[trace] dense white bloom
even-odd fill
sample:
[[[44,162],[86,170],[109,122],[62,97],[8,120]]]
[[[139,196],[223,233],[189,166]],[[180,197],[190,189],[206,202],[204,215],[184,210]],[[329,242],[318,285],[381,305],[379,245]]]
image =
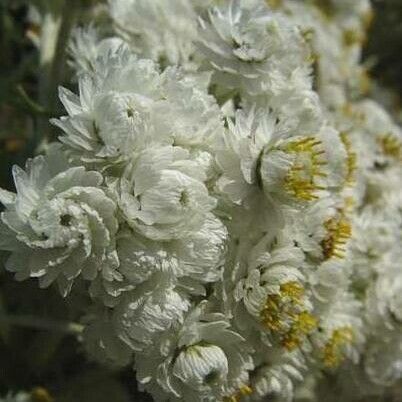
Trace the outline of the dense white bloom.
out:
[[[367,318],[374,325],[381,328],[386,327],[393,329],[400,326],[398,325],[402,322],[401,318],[402,312],[401,306],[402,302],[402,279],[398,271],[400,267],[396,264],[394,264],[390,261],[385,274],[380,276],[371,286],[367,291]]]
[[[321,130],[313,135],[302,132],[296,132],[287,126],[286,118],[282,123],[277,115],[261,109],[256,112],[252,109],[248,114],[237,112],[235,124],[228,122],[229,130],[225,137],[225,147],[217,152],[217,162],[223,172],[217,183],[219,189],[226,194],[235,203],[240,204],[259,193],[264,193],[269,201],[274,202],[278,205],[291,205],[304,204],[318,199],[328,191],[341,185],[346,174],[346,151],[337,132],[329,127],[324,126]]]
[[[262,397],[271,397],[284,402],[292,402],[294,395],[295,383],[303,380],[303,373],[306,368],[302,357],[297,353],[283,354],[273,350],[270,354],[269,363],[260,364],[255,370],[251,386],[254,391],[253,400],[261,400]]]
[[[286,79],[299,66],[303,66],[308,58],[308,49],[303,43],[303,39],[296,26],[290,25],[286,19],[269,11],[262,0],[253,7],[248,9],[241,0],[232,0],[221,8],[215,7],[209,11],[208,20],[200,20],[201,24],[199,43],[199,47],[205,58],[215,71],[214,82],[230,89],[238,89],[246,94],[257,95],[267,91],[272,91],[272,84],[278,79]]]
[[[298,24],[305,35],[311,47],[315,69],[315,86],[321,96],[321,100],[332,110],[346,106],[351,98],[356,98],[359,94],[367,92],[368,82],[366,70],[360,63],[362,45],[365,39],[365,30],[371,18],[371,9],[368,1],[331,1],[303,2],[292,0],[283,1],[283,7],[292,20]]]
[[[369,0],[229,0],[109,0],[109,22],[76,30],[70,41],[70,61],[78,80],[78,94],[60,88],[60,98],[68,114],[52,122],[62,130],[59,146],[51,145],[48,153],[27,162],[26,172],[15,166],[13,171],[17,193],[1,190],[0,249],[12,252],[6,265],[20,279],[37,276],[44,287],[56,280],[64,296],[70,291],[74,280],[86,279],[75,289],[89,293],[92,301],[84,318],[83,345],[90,356],[108,366],[134,365],[140,387],[159,401],[235,402],[270,399],[277,401],[320,401],[331,396],[347,401],[378,398],[402,379],[402,273],[401,269],[402,215],[402,130],[383,107],[365,97],[370,83],[360,59],[371,12]]]
[[[191,311],[184,322],[182,327],[166,334],[161,340],[159,348],[152,349],[150,355],[143,356],[139,355],[136,360],[137,378],[142,386],[152,394],[157,401],[167,400],[176,401],[182,400],[205,401],[214,401],[244,393],[248,394],[252,392],[248,385],[249,380],[248,373],[253,367],[250,354],[251,350],[244,339],[230,328],[230,325],[222,314],[205,312],[206,307],[205,303]],[[157,378],[153,375],[157,372]]]
[[[402,377],[402,347],[400,333],[395,332],[385,333],[383,331],[380,337],[375,338],[368,347],[365,363],[365,369],[370,379],[374,384],[378,384],[382,386],[389,386],[394,384]]]
[[[175,65],[179,64],[191,68],[194,55],[194,41],[197,36],[197,15],[193,6],[190,1],[182,0],[170,0],[168,8],[163,0],[109,0],[109,7],[116,32],[123,38],[142,56],[166,64]]]
[[[225,260],[226,246],[228,233],[223,224],[213,214],[208,214],[199,230],[186,238],[164,242],[152,241],[134,234],[131,230],[120,231],[116,244],[116,250],[118,254],[120,264],[117,270],[121,276],[114,281],[109,281],[99,277],[91,282],[90,292],[94,296],[101,298],[107,306],[116,306],[120,301],[120,297],[127,292],[134,290],[148,281],[144,286],[157,288],[160,279],[167,277],[174,282],[178,281],[180,286],[184,291],[194,295],[206,294],[205,285],[221,280],[223,265]]]
[[[318,303],[316,310],[317,317],[320,317],[318,327],[311,339],[317,359],[327,369],[333,369],[338,367],[345,359],[349,359],[355,362],[359,359],[359,351],[364,341],[363,322],[361,316],[361,305],[354,295],[342,289],[338,289],[337,293],[330,302]]]
[[[120,338],[124,340],[134,351],[146,352],[151,347],[155,347],[154,343],[158,344],[159,339],[163,333],[173,326],[183,322],[184,313],[189,309],[191,304],[185,293],[168,282],[168,278],[160,279],[153,278],[153,279],[136,291],[131,293],[127,293],[114,312],[114,318]],[[155,283],[159,284],[155,288]]]
[[[73,155],[82,163],[106,166],[117,165],[127,162],[134,153],[154,144],[170,144],[208,148],[222,126],[220,112],[214,99],[206,93],[205,82],[209,78],[204,75],[188,77],[175,68],[169,68],[160,74],[157,65],[150,60],[140,60],[123,45],[114,52],[114,45],[111,50],[98,58],[91,74],[87,74],[80,78],[79,83],[80,95],[78,96],[65,89],[60,89],[60,98],[69,115],[52,122],[58,126],[66,133],[59,139],[68,146]]]
[[[367,283],[374,277],[379,274],[385,274],[390,261],[394,259],[398,262],[400,248],[401,234],[401,216],[397,214],[395,210],[390,208],[379,211],[367,205],[361,212],[360,215],[355,217],[353,224],[353,229],[356,234],[351,242],[351,251],[353,259],[353,267],[357,282]]]
[[[114,245],[115,234],[117,230],[116,205],[101,186],[103,182],[102,174],[94,171],[87,171],[82,167],[70,167],[58,147],[53,147],[45,157],[41,156],[28,160],[25,171],[18,167],[14,167],[13,172],[17,194],[7,193],[1,190],[1,201],[6,208],[1,216],[2,228],[1,248],[12,252],[6,266],[11,271],[15,272],[18,280],[34,277],[38,277],[41,286],[46,287],[56,280],[63,295],[67,294],[77,276],[82,275],[84,279],[93,280],[99,273],[108,280],[114,280],[114,267],[118,263]]]
[[[216,205],[216,201],[209,195],[208,190],[204,183],[206,179],[201,166],[191,159],[189,152],[180,147],[167,146],[156,148],[150,148],[144,151],[129,165],[118,183],[111,183],[117,194],[119,205],[128,224],[145,237],[155,240],[171,240],[185,237],[197,231],[201,226],[206,216]]]
[[[306,335],[315,329],[316,319],[312,314],[312,305],[309,299],[309,294],[305,286],[306,280],[303,273],[304,254],[293,245],[271,245],[266,239],[262,239],[255,249],[249,251],[246,272],[239,266],[237,275],[234,279],[235,287],[233,294],[234,303],[233,312],[236,324],[242,331],[249,332],[253,325],[260,331],[266,332],[268,336],[265,341],[269,344],[273,342],[290,351],[294,350],[302,345]]]
[[[96,67],[97,61],[98,58],[109,53],[114,53],[118,51],[119,47],[124,46],[124,42],[120,39],[115,37],[101,39],[96,29],[91,25],[86,28],[77,28],[74,30],[70,41],[68,50],[71,57],[70,63],[78,76],[87,73],[92,73]]]

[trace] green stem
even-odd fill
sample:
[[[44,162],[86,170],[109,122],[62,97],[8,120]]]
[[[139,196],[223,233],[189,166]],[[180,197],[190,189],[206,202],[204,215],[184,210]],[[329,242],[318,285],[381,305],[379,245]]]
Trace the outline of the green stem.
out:
[[[75,0],[65,0],[60,7],[60,15],[55,15],[49,11],[44,18],[43,33],[41,39],[42,42],[40,52],[41,75],[39,85],[39,104],[43,105],[46,110],[55,110],[54,106],[57,102],[57,88],[62,82],[66,60],[66,50],[71,30],[76,20],[79,3]],[[48,121],[48,117],[42,116],[39,120],[38,128],[43,141],[46,142],[50,140],[51,127]]]
[[[36,102],[29,96],[25,90],[22,85],[17,85],[16,90],[18,94],[30,112],[34,115],[41,115],[48,114],[44,108]]]
[[[66,53],[71,31],[76,21],[78,12],[79,3],[75,0],[65,0],[62,9],[62,19],[55,51],[53,62],[50,73],[49,82],[50,99],[51,105],[57,99],[57,89],[62,79],[66,64]]]
[[[2,316],[0,319],[1,320],[9,325],[41,330],[53,331],[60,332],[68,334],[77,335],[81,334],[83,332],[84,326],[78,323],[70,322],[65,322],[49,320],[44,318],[28,315],[8,315]]]

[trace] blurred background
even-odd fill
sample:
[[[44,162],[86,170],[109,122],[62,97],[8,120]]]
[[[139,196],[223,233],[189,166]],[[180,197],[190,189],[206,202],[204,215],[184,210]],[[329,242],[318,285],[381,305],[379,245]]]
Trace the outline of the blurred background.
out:
[[[0,0],[0,187],[13,190],[10,172],[12,164],[24,165],[25,160],[41,147],[43,139],[52,140],[57,135],[47,119],[61,115],[61,106],[57,100],[57,85],[71,86],[72,74],[67,62],[66,51],[66,39],[73,25],[89,20],[106,18],[102,12],[101,1],[93,0]],[[55,394],[60,402],[82,402],[86,401],[111,402],[145,401],[150,399],[133,388],[135,383],[131,370],[111,373],[87,360],[70,328],[62,324],[67,321],[73,322],[82,315],[82,310],[88,301],[79,295],[64,301],[51,289],[39,290],[34,280],[20,283],[11,280],[11,275],[5,272],[0,259],[0,396],[11,390],[35,390],[33,394],[35,402],[51,402]],[[379,83],[371,86],[371,95],[391,109],[397,119],[401,122],[400,98],[402,94],[402,0],[374,0],[375,18],[370,28],[369,39],[365,45],[364,60],[372,77]],[[41,32],[41,17],[46,14],[54,22],[48,25],[50,32]],[[389,395],[389,400],[402,401],[402,396]],[[44,48],[53,51],[53,58],[46,54]]]

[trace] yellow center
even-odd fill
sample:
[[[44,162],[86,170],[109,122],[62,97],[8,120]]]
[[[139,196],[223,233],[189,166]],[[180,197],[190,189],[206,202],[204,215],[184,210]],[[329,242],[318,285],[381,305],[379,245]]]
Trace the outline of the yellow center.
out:
[[[379,136],[378,140],[378,144],[380,145],[382,151],[385,155],[390,157],[398,161],[402,161],[402,144],[400,140],[393,135],[389,133],[384,135]]]
[[[304,288],[297,281],[292,281],[284,283],[280,287],[279,294],[268,295],[265,304],[260,314],[263,325],[269,330],[279,335],[281,344],[285,348],[290,351],[300,346],[301,343],[305,336],[312,332],[315,328],[317,324],[315,317],[306,310],[301,310],[303,303]]]
[[[295,155],[295,159],[285,178],[284,188],[286,192],[298,200],[309,201],[318,199],[317,191],[326,189],[318,184],[316,179],[326,177],[326,173],[322,172],[322,166],[327,164],[322,158],[325,151],[321,149],[321,141],[317,140],[313,137],[304,137],[304,138],[292,141],[284,146],[283,149],[286,153]]]
[[[281,342],[282,346],[289,351],[291,351],[299,347],[303,338],[307,335],[314,331],[317,326],[317,319],[310,313],[306,311],[303,311],[295,317],[294,323],[291,328],[288,332],[283,338]]]
[[[334,12],[334,7],[331,1],[332,0],[313,0],[313,2],[323,14],[325,16],[328,18],[330,18],[334,16],[335,10]]]
[[[224,397],[223,402],[240,402],[243,396],[247,396],[252,394],[253,391],[252,388],[247,385],[243,385],[236,393],[230,396]]]
[[[272,9],[276,9],[280,8],[283,4],[283,0],[266,0],[266,4]]]
[[[355,180],[355,173],[357,166],[357,156],[355,152],[353,151],[351,142],[349,138],[347,133],[341,133],[340,136],[342,142],[345,148],[347,156],[346,159],[346,175],[345,179],[346,185],[350,186],[354,184]]]
[[[359,74],[359,87],[361,94],[366,95],[368,95],[371,89],[372,85],[372,79],[371,79],[369,71],[366,69],[362,69]]]
[[[324,225],[327,231],[327,237],[323,240],[321,244],[325,260],[332,258],[337,258],[342,259],[345,257],[346,249],[346,245],[352,234],[352,230],[350,224],[342,212],[338,217],[334,217],[326,221]]]
[[[354,212],[356,205],[356,201],[354,197],[353,196],[349,196],[344,198],[344,206],[343,211],[344,209],[345,216],[349,216]]]
[[[356,45],[361,45],[365,42],[366,38],[364,34],[358,30],[349,29],[344,31],[343,32],[343,41],[345,46],[349,47],[358,44]]]
[[[344,352],[343,354],[344,347],[353,342],[354,335],[352,330],[350,326],[346,326],[334,330],[331,337],[324,347],[322,353],[323,351],[323,357],[324,365],[329,368],[333,368],[337,367],[341,363],[344,358]]]

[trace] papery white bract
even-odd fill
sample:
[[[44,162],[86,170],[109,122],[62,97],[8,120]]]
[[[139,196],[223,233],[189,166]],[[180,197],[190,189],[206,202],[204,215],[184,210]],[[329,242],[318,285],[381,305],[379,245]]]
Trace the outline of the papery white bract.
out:
[[[150,354],[137,359],[136,366],[138,379],[145,389],[149,390],[156,400],[177,400],[212,401],[233,397],[243,393],[247,395],[252,392],[248,385],[249,379],[248,373],[253,367],[250,348],[242,337],[232,329],[222,314],[206,312],[207,304],[203,304],[194,308],[187,316],[181,328],[165,333],[161,341],[160,348],[153,349]],[[157,380],[153,378],[152,374],[156,369],[160,374]]]
[[[56,279],[63,294],[67,294],[77,276],[82,275],[85,279],[92,280],[99,274],[111,280],[113,275],[113,267],[119,264],[114,246],[114,240],[118,225],[115,215],[116,203],[104,192],[102,175],[94,171],[87,171],[82,167],[70,167],[59,148],[54,146],[46,157],[39,156],[27,162],[26,171],[15,166],[13,171],[17,194],[2,194],[1,200],[7,208],[1,215],[3,232],[8,233],[9,243],[6,238],[3,247],[13,252],[7,262],[7,269],[16,273],[16,278],[22,280],[31,277],[39,278],[41,286],[48,286]]]
[[[90,356],[106,365],[118,367],[134,364],[139,385],[157,401],[241,402],[253,400],[320,401],[338,386],[345,401],[379,396],[401,380],[402,272],[400,268],[402,232],[402,130],[383,107],[366,97],[369,81],[359,57],[371,13],[368,0],[342,1],[254,0],[206,1],[109,0],[110,25],[77,29],[70,42],[70,59],[78,81],[78,94],[60,88],[60,97],[67,114],[51,122],[61,129],[60,145],[51,145],[45,154],[28,161],[25,171],[14,167],[16,194],[0,189],[0,200],[4,207],[0,229],[0,249],[12,252],[6,265],[20,279],[38,276],[42,287],[57,281],[64,296],[72,289],[73,281],[92,298],[84,319],[83,345]]]

